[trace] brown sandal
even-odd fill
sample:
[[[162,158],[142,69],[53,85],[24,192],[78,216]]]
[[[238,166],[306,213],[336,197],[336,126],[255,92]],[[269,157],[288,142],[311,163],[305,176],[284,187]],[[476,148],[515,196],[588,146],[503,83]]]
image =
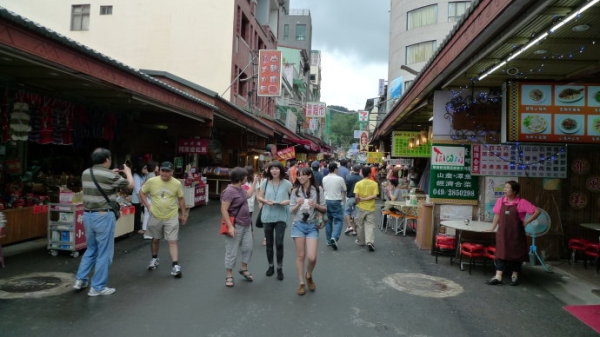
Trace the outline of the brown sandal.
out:
[[[312,278],[312,274],[311,277],[308,277],[308,273],[306,273],[305,276],[306,276],[306,280],[308,288],[311,291],[315,291],[316,287],[316,286]]]
[[[300,284],[297,290],[297,295],[301,296],[305,295],[305,284]]]

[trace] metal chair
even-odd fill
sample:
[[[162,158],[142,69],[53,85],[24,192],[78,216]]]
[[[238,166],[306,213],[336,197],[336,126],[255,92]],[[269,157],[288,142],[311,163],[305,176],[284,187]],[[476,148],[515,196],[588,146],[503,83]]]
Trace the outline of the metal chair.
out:
[[[571,256],[569,260],[569,264],[574,264],[576,261],[576,254],[579,250],[579,252],[584,252],[586,247],[586,245],[590,244],[591,242],[585,239],[579,238],[572,238],[568,240],[568,247],[571,251]]]
[[[2,268],[5,268],[5,264],[3,250],[1,242],[0,244],[0,266],[1,264]],[[4,228],[3,226],[0,226],[0,240],[7,236],[3,233]]]
[[[587,262],[588,258],[592,258],[595,260],[596,268],[596,273],[598,273],[600,269],[600,243],[590,243],[585,246],[584,254],[585,256],[584,264],[584,268],[587,268]]]
[[[437,234],[435,237],[434,249],[433,251],[435,258],[435,263],[438,264],[438,255],[442,254],[445,255],[450,255],[450,264],[453,264],[453,259],[456,254],[456,240],[455,236],[452,236],[444,234]]]
[[[471,274],[472,266],[476,258],[481,258],[485,257],[485,251],[484,253],[485,246],[481,244],[474,243],[468,242],[460,243],[460,254],[459,261],[461,270],[464,270],[463,265],[462,257],[464,256],[469,258],[469,274]]]

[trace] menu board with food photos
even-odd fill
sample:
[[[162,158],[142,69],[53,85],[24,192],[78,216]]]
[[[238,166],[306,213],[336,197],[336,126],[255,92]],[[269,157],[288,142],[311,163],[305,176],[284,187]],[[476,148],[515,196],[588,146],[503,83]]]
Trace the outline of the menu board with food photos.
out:
[[[509,140],[516,141],[573,143],[600,143],[600,84],[578,83],[563,83],[559,84],[546,82],[526,82],[511,87],[509,103]]]

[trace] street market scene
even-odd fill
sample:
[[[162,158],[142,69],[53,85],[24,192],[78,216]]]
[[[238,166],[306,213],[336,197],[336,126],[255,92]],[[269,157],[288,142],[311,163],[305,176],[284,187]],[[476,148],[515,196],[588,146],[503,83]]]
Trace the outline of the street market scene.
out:
[[[600,0],[509,1],[383,1],[367,10],[361,1],[335,4],[309,0],[268,0],[188,1],[177,5],[156,0],[122,3],[25,0],[0,0],[0,119],[0,331],[2,336],[61,336],[75,332],[90,335],[276,336],[284,333],[294,336],[597,336],[600,332],[600,97],[598,51]],[[385,45],[381,70],[364,59],[370,80],[356,80],[369,88],[340,95],[347,73],[364,73],[330,48]],[[378,18],[379,34],[356,27],[353,15]],[[333,30],[332,41],[326,36],[338,9],[349,39]]]

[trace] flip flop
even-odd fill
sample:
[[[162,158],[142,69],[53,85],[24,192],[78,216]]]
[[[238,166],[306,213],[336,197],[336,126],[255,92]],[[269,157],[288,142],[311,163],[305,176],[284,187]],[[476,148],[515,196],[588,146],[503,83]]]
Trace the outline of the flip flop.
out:
[[[225,286],[228,287],[234,287],[234,278],[232,277],[226,277]]]
[[[239,274],[244,277],[246,281],[252,282],[253,280],[253,275],[247,270],[239,270]]]

